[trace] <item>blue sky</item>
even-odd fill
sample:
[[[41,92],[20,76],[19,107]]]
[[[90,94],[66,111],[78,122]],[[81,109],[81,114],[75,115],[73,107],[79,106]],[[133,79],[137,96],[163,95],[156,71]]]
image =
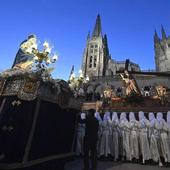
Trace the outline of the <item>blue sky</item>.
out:
[[[97,14],[100,14],[102,22],[102,31],[107,34],[109,47],[112,58],[120,61],[129,58],[140,65],[142,69],[155,69],[154,56],[154,49],[153,38],[154,30],[157,29],[158,35],[161,35],[160,29],[162,23],[168,35],[170,32],[170,0],[1,0],[0,9],[0,70],[10,68],[12,64],[20,43],[30,34],[33,33],[37,35],[38,39],[42,42],[46,40],[52,43],[56,52],[60,55],[53,76],[56,78],[60,78],[67,79],[72,65],[75,65],[76,72],[80,69],[82,60],[83,52],[86,42],[86,38],[88,31],[93,31],[94,26]]]

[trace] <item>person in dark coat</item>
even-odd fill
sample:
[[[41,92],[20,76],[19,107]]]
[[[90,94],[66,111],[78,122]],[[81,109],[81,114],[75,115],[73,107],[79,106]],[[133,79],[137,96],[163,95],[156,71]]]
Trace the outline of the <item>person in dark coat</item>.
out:
[[[98,133],[99,125],[98,121],[95,117],[95,111],[94,109],[90,109],[89,111],[88,109],[88,114],[86,118],[85,120],[84,118],[85,125],[85,129],[84,146],[84,170],[89,170],[89,153],[91,156],[91,164],[92,170],[96,170],[97,162],[97,147]]]

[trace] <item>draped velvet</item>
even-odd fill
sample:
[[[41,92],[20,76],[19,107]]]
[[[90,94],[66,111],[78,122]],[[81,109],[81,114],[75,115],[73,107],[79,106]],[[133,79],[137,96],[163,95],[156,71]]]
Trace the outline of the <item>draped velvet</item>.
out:
[[[77,110],[69,109],[62,109],[59,105],[38,99],[31,101],[24,101],[19,99],[15,96],[11,96],[9,97],[5,97],[6,99],[4,106],[0,114],[0,155],[4,155],[4,158],[0,160],[0,166],[1,163],[9,165],[12,163],[22,163],[25,157],[25,153],[27,154],[26,161],[27,162],[38,159],[42,159],[46,157],[54,156],[58,156],[62,154],[74,153],[73,148],[74,144],[76,123],[77,115]],[[37,108],[37,101],[40,100],[40,104]],[[37,114],[37,118],[35,122],[35,114]],[[18,101],[22,102],[20,104],[16,103]],[[33,127],[33,122],[35,123],[35,127]],[[0,98],[0,102],[3,100]],[[29,140],[32,134],[31,140]],[[29,150],[27,147],[29,144]]]
[[[4,158],[0,161],[4,163],[6,162],[10,163],[14,162],[18,162],[22,161],[29,133],[32,122],[35,105],[36,101],[30,101],[30,102],[19,100],[17,97],[14,96],[10,97],[6,97],[6,101],[0,115],[0,154],[4,154]],[[22,103],[19,105],[12,105],[13,100],[14,101],[18,101],[18,100]]]
[[[36,159],[52,155],[57,155],[72,152],[72,148],[75,131],[76,112],[75,110],[71,110],[61,109],[58,105],[44,101],[41,101],[41,104],[37,121],[31,149],[29,159]]]

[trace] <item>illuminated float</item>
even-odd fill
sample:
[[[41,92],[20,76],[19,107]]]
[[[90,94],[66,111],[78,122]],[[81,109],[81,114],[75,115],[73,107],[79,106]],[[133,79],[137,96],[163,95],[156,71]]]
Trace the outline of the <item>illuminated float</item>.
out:
[[[103,93],[102,98],[100,101],[92,102],[87,102],[85,101],[82,106],[82,110],[87,110],[91,108],[98,110],[124,112],[122,111],[129,112],[137,112],[141,110],[145,111],[147,113],[153,111],[151,112],[156,112],[160,111],[166,113],[169,109],[170,111],[170,89],[162,85],[161,86],[161,82],[154,87],[153,92],[154,90],[154,95],[150,96],[146,94],[142,94],[140,89],[139,88],[134,76],[133,75],[141,74],[142,75],[152,75],[160,77],[162,76],[165,77],[170,77],[170,73],[166,72],[142,72],[128,71],[128,68],[129,60],[126,60],[125,67],[125,69],[121,71],[117,71],[117,75],[118,73],[122,79],[122,88],[124,91],[124,95],[118,96],[114,88],[107,84],[103,90]]]
[[[34,167],[41,166],[46,169],[53,165],[58,169],[62,169],[67,159],[74,155],[74,147],[76,123],[77,114],[79,106],[74,97],[73,93],[70,89],[68,83],[63,80],[58,79],[54,79],[50,76],[53,69],[52,65],[58,59],[57,55],[50,56],[51,54],[51,49],[48,43],[44,42],[42,51],[37,48],[37,40],[35,35],[30,35],[28,39],[21,43],[20,48],[17,54],[12,68],[1,73],[0,76],[0,169],[13,169],[28,168],[32,169]]]

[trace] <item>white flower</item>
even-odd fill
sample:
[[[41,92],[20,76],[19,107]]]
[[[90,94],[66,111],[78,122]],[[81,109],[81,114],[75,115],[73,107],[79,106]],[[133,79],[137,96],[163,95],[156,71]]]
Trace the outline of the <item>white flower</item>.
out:
[[[75,77],[75,73],[72,73],[70,77],[70,80],[73,80]]]
[[[83,78],[83,75],[82,70],[79,70],[79,78]]]
[[[51,47],[50,49],[49,47],[45,49],[45,52],[50,53],[51,53]]]
[[[49,48],[49,44],[46,40],[43,44],[43,45],[45,49],[48,48]]]
[[[52,63],[51,62],[49,58],[46,60],[47,65],[48,64]]]
[[[89,76],[87,74],[86,78],[86,81],[89,81]]]
[[[55,54],[52,58],[54,60],[58,60],[58,55]]]
[[[35,55],[34,60],[38,60],[38,57],[36,56]]]

